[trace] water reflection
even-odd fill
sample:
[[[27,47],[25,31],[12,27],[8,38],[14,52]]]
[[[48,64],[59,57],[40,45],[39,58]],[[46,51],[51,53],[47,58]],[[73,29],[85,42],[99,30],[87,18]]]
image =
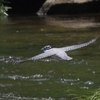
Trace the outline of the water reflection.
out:
[[[49,16],[45,18],[45,23],[48,25],[55,26],[59,27],[57,26],[61,27],[72,28],[83,28],[96,27],[100,26],[100,22],[98,20],[97,22],[94,16],[94,18],[92,17],[79,17],[81,16],[77,17],[79,16],[75,17],[71,16],[71,19],[70,16],[53,16],[51,17]]]
[[[71,28],[84,28],[95,27],[99,27],[100,25],[100,21],[99,14],[96,15],[73,15],[67,16],[69,15],[64,15],[48,16],[44,17],[34,16],[29,16],[23,17],[25,16],[11,17],[1,17],[0,20],[0,24],[1,26],[5,24],[5,25],[9,24],[7,25],[12,25],[16,24],[23,25],[26,23],[27,28],[29,28],[31,25],[31,29],[33,25],[34,26],[35,23],[35,27],[40,25],[42,24],[44,26],[48,25],[49,27],[49,25],[52,26],[60,27]],[[41,31],[45,31],[42,29],[41,27]],[[16,33],[20,31],[16,30]]]

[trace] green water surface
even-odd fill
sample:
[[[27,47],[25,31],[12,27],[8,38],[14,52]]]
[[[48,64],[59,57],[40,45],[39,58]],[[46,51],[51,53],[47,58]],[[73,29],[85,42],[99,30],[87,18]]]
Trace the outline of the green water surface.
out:
[[[99,37],[98,40],[94,43],[86,47],[76,50],[68,52],[69,57],[70,56],[74,58],[70,61],[59,61],[49,60],[53,58],[47,58],[37,61],[31,61],[19,64],[15,64],[15,65],[9,62],[5,61],[6,59],[10,59],[11,57],[15,59],[23,59],[31,57],[38,54],[42,52],[40,49],[44,46],[49,44],[53,47],[61,47],[71,45],[78,44],[90,41],[92,38],[100,36],[100,16],[99,14],[95,15],[90,14],[92,15],[69,15],[71,16],[64,15],[48,16],[44,17],[32,16],[11,16],[7,18],[1,18],[0,21],[0,99],[7,100],[37,100],[42,99],[46,100],[46,98],[50,100],[53,99],[66,100],[70,100],[75,97],[84,96],[88,96],[92,95],[95,90],[99,88],[100,88],[100,41]]]

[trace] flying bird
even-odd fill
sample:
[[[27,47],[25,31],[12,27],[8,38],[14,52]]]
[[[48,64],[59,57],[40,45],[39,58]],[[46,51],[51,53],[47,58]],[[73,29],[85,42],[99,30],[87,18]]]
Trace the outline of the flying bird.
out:
[[[96,41],[98,37],[97,37],[93,39],[88,42],[76,45],[69,46],[58,48],[53,48],[49,45],[44,46],[41,50],[44,52],[42,53],[32,57],[25,60],[20,60],[12,61],[14,60],[10,61],[14,63],[14,64],[19,63],[26,62],[24,61],[29,61],[33,60],[33,61],[48,57],[49,57],[49,56],[58,58],[62,60],[72,60],[72,57],[68,56],[66,52],[69,51],[74,50],[87,46],[92,43]]]
[[[43,15],[47,15],[47,13],[51,7],[52,6],[58,4],[72,3],[80,3],[78,4],[83,3],[89,2],[94,0],[46,0],[42,6],[37,13],[37,15],[42,16]]]

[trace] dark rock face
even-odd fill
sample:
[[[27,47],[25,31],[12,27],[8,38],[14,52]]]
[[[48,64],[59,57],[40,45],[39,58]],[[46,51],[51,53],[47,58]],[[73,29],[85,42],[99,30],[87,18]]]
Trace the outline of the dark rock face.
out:
[[[12,7],[12,9],[8,11],[8,13],[19,14],[31,14],[36,13],[45,1],[46,0],[7,0],[10,1],[10,4],[7,5]]]
[[[70,4],[66,3],[67,4],[59,4],[52,6],[48,12],[48,14],[70,14],[85,13],[91,13],[91,12],[95,13],[100,12],[100,0],[96,1],[98,0],[93,0],[93,2],[89,2],[81,4],[74,3]],[[35,14],[43,4],[46,0],[7,0],[11,2],[11,3],[7,5],[12,7],[12,10],[9,10],[8,13],[19,14]]]

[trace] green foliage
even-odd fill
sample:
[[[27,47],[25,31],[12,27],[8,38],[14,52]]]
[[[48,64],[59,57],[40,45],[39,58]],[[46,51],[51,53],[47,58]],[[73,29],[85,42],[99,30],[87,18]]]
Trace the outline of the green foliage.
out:
[[[97,90],[92,96],[87,99],[88,100],[100,100],[100,88],[98,89]]]
[[[9,3],[9,2],[4,0],[0,0],[0,16],[7,16],[9,15],[5,12],[9,11],[7,10],[12,8],[10,7],[8,7],[3,4],[4,3]]]
[[[76,97],[71,100],[100,100],[100,88],[96,90],[93,95],[89,96],[90,97],[84,96]]]

